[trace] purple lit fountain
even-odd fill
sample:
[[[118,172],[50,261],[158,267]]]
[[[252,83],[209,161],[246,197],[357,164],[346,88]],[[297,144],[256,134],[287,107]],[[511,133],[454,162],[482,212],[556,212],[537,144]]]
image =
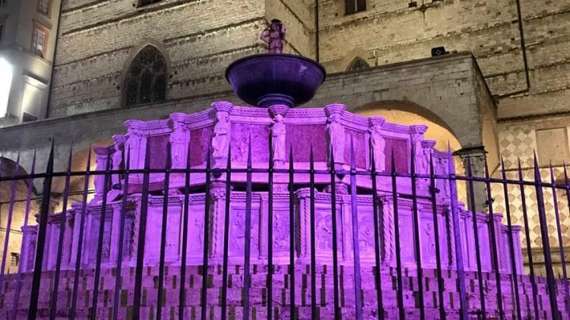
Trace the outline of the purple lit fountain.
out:
[[[285,33],[285,28],[279,20],[274,19],[262,34],[261,39],[268,44],[269,54],[263,54],[250,56],[237,60],[226,69],[226,77],[236,94],[248,104],[263,107],[269,107],[273,105],[285,105],[291,107],[308,102],[325,79],[326,72],[321,65],[312,60],[299,56],[282,53]]]
[[[229,319],[246,318],[266,319],[269,306],[273,319],[292,319],[291,310],[296,310],[297,319],[323,318],[334,319],[335,290],[338,295],[339,313],[346,319],[378,319],[380,292],[385,319],[397,319],[401,309],[408,319],[419,319],[419,310],[423,307],[428,319],[439,319],[442,309],[449,319],[459,319],[461,298],[458,278],[466,279],[464,299],[472,312],[479,308],[480,298],[476,277],[477,269],[474,224],[478,233],[481,270],[485,285],[486,312],[490,316],[497,316],[495,269],[500,273],[505,311],[511,319],[514,297],[509,279],[513,276],[507,239],[514,237],[516,274],[527,290],[530,285],[528,277],[523,274],[519,227],[508,228],[502,224],[502,214],[471,213],[458,201],[454,185],[440,178],[430,187],[430,157],[437,176],[447,176],[454,171],[450,154],[433,149],[436,142],[424,139],[425,125],[406,126],[348,112],[346,105],[335,103],[319,108],[293,108],[310,100],[326,75],[321,65],[304,57],[282,54],[284,27],[275,20],[261,36],[268,44],[270,53],[242,58],[228,67],[226,76],[237,95],[253,107],[218,101],[200,113],[172,113],[168,119],[148,121],[133,120],[125,121],[126,133],[114,136],[114,145],[95,148],[98,170],[125,168],[128,156],[131,170],[173,167],[166,185],[164,173],[129,173],[116,174],[95,176],[95,197],[85,206],[78,202],[65,212],[50,214],[44,264],[45,284],[50,282],[57,261],[56,250],[60,232],[64,232],[58,315],[68,317],[72,287],[79,250],[81,259],[77,318],[86,318],[91,307],[98,248],[102,250],[99,298],[96,319],[106,319],[115,311],[118,319],[132,319],[139,244],[144,245],[142,264],[140,319],[155,318],[159,301],[162,317],[192,319],[205,315],[210,319],[221,319],[225,310]],[[14,308],[18,316],[25,315],[36,243],[37,225],[24,228],[21,258],[22,288],[16,295],[17,281],[7,281],[1,296],[1,317]],[[47,314],[51,285],[41,285],[40,314]],[[156,299],[162,252],[164,256],[164,300]],[[538,282],[542,312],[549,310],[545,282]],[[439,251],[443,302],[439,304],[436,247]],[[496,267],[491,260],[492,229],[499,254]],[[422,272],[423,304],[419,305],[418,265]],[[120,288],[116,287],[117,263],[122,263]],[[374,182],[369,171],[372,166],[380,174]],[[409,176],[411,171],[421,176],[413,185]],[[180,306],[179,291],[182,284],[186,298]],[[97,241],[102,222],[104,231],[100,246]],[[208,275],[204,283],[203,265],[207,262]],[[391,171],[401,176],[392,180]],[[231,177],[224,169],[231,165]],[[60,220],[67,219],[62,231]],[[166,233],[162,242],[163,220]],[[458,272],[458,262],[462,264],[462,273]],[[269,279],[270,262],[274,268]],[[186,278],[180,280],[182,268]]]

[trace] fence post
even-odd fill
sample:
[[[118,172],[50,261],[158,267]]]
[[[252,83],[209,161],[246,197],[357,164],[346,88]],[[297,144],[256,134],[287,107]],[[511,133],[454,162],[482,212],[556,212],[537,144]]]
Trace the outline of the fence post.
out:
[[[460,225],[460,221],[458,211],[458,199],[454,161],[449,144],[448,147],[448,168],[450,203],[450,211],[452,219],[454,238],[458,282],[460,309],[460,318],[464,320],[468,319],[468,305],[466,295],[465,276],[463,256],[461,236],[459,233]]]
[[[41,277],[44,252],[44,248],[46,237],[47,226],[51,195],[51,186],[53,177],[54,163],[54,139],[52,138],[49,156],[46,169],[46,174],[44,180],[42,194],[42,199],[39,218],[39,222],[38,239],[36,243],[36,253],[33,276],[32,286],[30,296],[30,305],[27,319],[32,320],[36,319],[37,313]]]

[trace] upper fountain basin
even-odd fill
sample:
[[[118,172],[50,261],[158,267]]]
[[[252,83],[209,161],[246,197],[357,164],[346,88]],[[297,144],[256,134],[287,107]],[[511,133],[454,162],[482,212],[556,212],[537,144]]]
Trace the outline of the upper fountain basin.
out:
[[[304,57],[287,54],[260,54],[245,57],[232,63],[226,70],[226,77],[236,95],[250,105],[265,107],[278,104],[282,104],[292,107],[306,103],[313,97],[316,91],[325,79],[326,75],[325,69],[319,63]]]

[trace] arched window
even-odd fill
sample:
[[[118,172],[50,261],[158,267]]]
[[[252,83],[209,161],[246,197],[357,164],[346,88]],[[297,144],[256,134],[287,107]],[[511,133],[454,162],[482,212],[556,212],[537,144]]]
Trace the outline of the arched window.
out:
[[[166,75],[167,71],[166,60],[155,46],[146,46],[136,56],[129,67],[125,82],[125,105],[127,106],[164,101],[166,96],[166,84],[167,86]]]
[[[350,64],[347,69],[347,71],[360,71],[365,70],[370,68],[369,64],[363,59],[359,57],[355,57]]]

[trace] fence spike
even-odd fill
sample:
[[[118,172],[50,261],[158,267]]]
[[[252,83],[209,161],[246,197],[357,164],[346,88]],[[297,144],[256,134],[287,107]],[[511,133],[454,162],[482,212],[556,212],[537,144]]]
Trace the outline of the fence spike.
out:
[[[162,210],[161,233],[159,265],[159,270],[157,294],[157,304],[156,319],[159,320],[162,318],[162,309],[164,289],[164,273],[166,249],[166,240],[168,219],[169,199],[170,175],[170,171],[172,167],[171,154],[171,143],[169,140],[166,145],[166,155],[164,171],[163,192],[163,205]]]
[[[417,187],[416,156],[416,145],[415,141],[411,141],[410,155],[411,163],[410,173],[412,197],[412,211],[413,219],[412,224],[414,235],[414,249],[416,264],[416,273],[418,284],[418,302],[420,315],[420,319],[425,319],[424,290],[424,283],[422,258],[421,245],[419,237],[420,233],[419,224],[419,216],[417,200]]]
[[[544,205],[544,200],[542,180],[536,152],[533,154],[534,174],[535,179],[534,183],[536,192],[537,206],[540,226],[540,230],[543,248],[542,247],[546,271],[546,280],[548,289],[549,301],[553,319],[558,320],[560,317],[556,293],[556,281],[553,270],[552,265],[551,249],[548,231],[548,224],[546,216],[546,211]]]
[[[491,190],[490,173],[486,156],[484,162],[485,180],[487,196],[487,205],[489,213],[490,221],[490,233],[491,239],[490,243],[491,249],[491,255],[492,263],[494,266],[494,270],[496,286],[497,306],[499,314],[499,319],[504,319],[503,299],[502,290],[500,270],[498,254],[498,244],[496,232],[494,212],[493,209],[493,200]]]
[[[436,254],[436,273],[438,289],[438,306],[440,317],[440,319],[446,319],[445,305],[444,300],[444,284],[442,276],[442,268],[440,246],[440,240],[439,227],[437,207],[437,196],[436,179],[433,161],[433,154],[430,150],[429,157],[429,167],[430,187],[429,187],[431,199],[434,234]]]
[[[107,154],[106,162],[105,166],[103,194],[100,213],[98,236],[94,282],[92,301],[92,306],[90,312],[90,319],[94,320],[97,318],[98,300],[100,276],[102,259],[103,241],[105,233],[105,225],[107,213],[107,206],[109,187],[111,177],[110,172],[112,169],[111,155]]]
[[[119,228],[119,236],[117,258],[116,262],[115,285],[113,301],[113,308],[112,319],[114,320],[118,319],[120,293],[122,289],[122,266],[124,243],[124,233],[126,216],[126,209],[128,201],[129,187],[130,156],[130,145],[129,145],[125,156],[125,146],[121,150],[121,158],[124,164],[124,181],[122,187],[122,193]]]
[[[513,283],[515,303],[515,307],[517,319],[522,319],[521,304],[519,295],[518,272],[516,264],[516,258],[514,249],[515,245],[512,232],[512,221],[511,217],[510,204],[507,179],[504,161],[503,157],[501,155],[500,160],[502,177],[503,193],[505,200],[505,213],[507,220],[509,247],[510,260],[512,276],[511,278]]]
[[[250,267],[251,233],[252,191],[252,159],[251,136],[249,134],[247,164],[246,183],[246,204],[245,227],[244,270],[244,296],[243,301],[244,305],[243,316],[243,320],[248,320],[250,316],[250,303],[249,299],[251,282]]]
[[[294,204],[295,206],[294,179],[294,166],[293,145],[291,144],[289,148],[288,186],[289,196],[289,271],[290,279],[289,286],[290,288],[289,293],[290,307],[289,305],[290,318],[293,320],[297,319],[296,312],[295,278],[295,251],[296,247],[295,238],[295,232],[296,228],[295,221],[295,211]]]
[[[188,236],[189,209],[190,199],[189,195],[190,193],[190,186],[191,156],[191,139],[189,138],[188,140],[186,158],[186,167],[184,173],[184,197],[182,231],[181,259],[180,276],[179,302],[178,311],[178,316],[179,320],[185,320],[186,291],[186,266],[187,258]]]
[[[85,219],[87,203],[87,199],[89,191],[89,182],[91,174],[91,159],[92,147],[93,146],[89,145],[88,150],[88,157],[86,162],[85,175],[82,196],[82,203],[80,216],[79,229],[79,236],[76,255],[75,259],[74,278],[73,289],[71,298],[70,317],[71,320],[75,320],[76,312],[77,300],[79,284],[79,277],[81,262],[82,255],[83,243],[85,224]]]
[[[381,257],[380,238],[384,239],[384,222],[380,223],[379,210],[378,206],[384,206],[378,198],[377,177],[378,173],[376,169],[376,161],[372,144],[369,142],[368,146],[370,157],[370,163],[371,167],[370,172],[370,177],[372,185],[372,201],[374,225],[375,265],[376,290],[377,308],[377,312],[378,320],[384,320],[385,316],[385,312],[383,302],[382,282],[381,265]],[[384,214],[382,214],[382,219],[384,219]]]
[[[51,191],[51,186],[53,177],[54,165],[54,158],[55,142],[52,137],[49,156],[46,168],[46,175],[44,179],[42,194],[42,199],[40,211],[38,232],[36,244],[36,248],[44,248],[46,238],[48,217],[50,205]],[[30,305],[28,313],[28,319],[32,320],[36,319],[38,308],[39,293],[44,253],[44,249],[38,249],[35,256],[33,277],[30,295]]]
[[[273,248],[273,205],[274,163],[272,134],[269,134],[269,145],[268,182],[268,203],[267,232],[268,254],[268,272],[266,284],[267,292],[267,319],[273,319]]]
[[[467,173],[469,204],[469,209],[472,214],[472,218],[473,232],[475,243],[476,259],[477,275],[479,294],[481,311],[483,319],[486,319],[487,315],[485,296],[485,289],[482,274],[481,251],[480,247],[479,234],[478,219],[475,205],[474,186],[474,179],[472,169],[471,157],[467,156]]]
[[[65,178],[64,187],[62,210],[62,217],[60,223],[60,229],[58,237],[56,268],[54,278],[54,282],[53,287],[52,294],[50,298],[50,319],[55,319],[57,311],[58,293],[60,277],[63,249],[64,236],[65,232],[65,227],[67,219],[67,210],[68,198],[70,191],[70,184],[72,165],[73,144],[72,142],[69,149],[67,169]]]
[[[362,320],[363,314],[362,315],[363,309],[361,291],[361,270],[360,259],[359,230],[358,211],[357,188],[357,171],[356,166],[354,144],[353,138],[351,135],[350,144],[350,151],[351,157],[350,162],[350,174],[351,196],[351,213],[352,235],[353,255],[354,277],[355,312],[356,318],[358,320]]]
[[[133,296],[133,319],[140,319],[140,312],[142,289],[142,280],[144,261],[145,245],[148,209],[150,176],[150,144],[147,137],[145,144],[145,154],[144,158],[143,181],[141,200],[141,206],[139,220],[139,232],[137,244],[137,251],[135,273],[135,286]]]
[[[222,281],[221,300],[221,319],[226,320],[227,316],[227,300],[228,278],[229,242],[230,216],[231,206],[231,174],[232,170],[231,151],[231,142],[228,148],[226,167],[225,196],[224,224],[223,247]]]

